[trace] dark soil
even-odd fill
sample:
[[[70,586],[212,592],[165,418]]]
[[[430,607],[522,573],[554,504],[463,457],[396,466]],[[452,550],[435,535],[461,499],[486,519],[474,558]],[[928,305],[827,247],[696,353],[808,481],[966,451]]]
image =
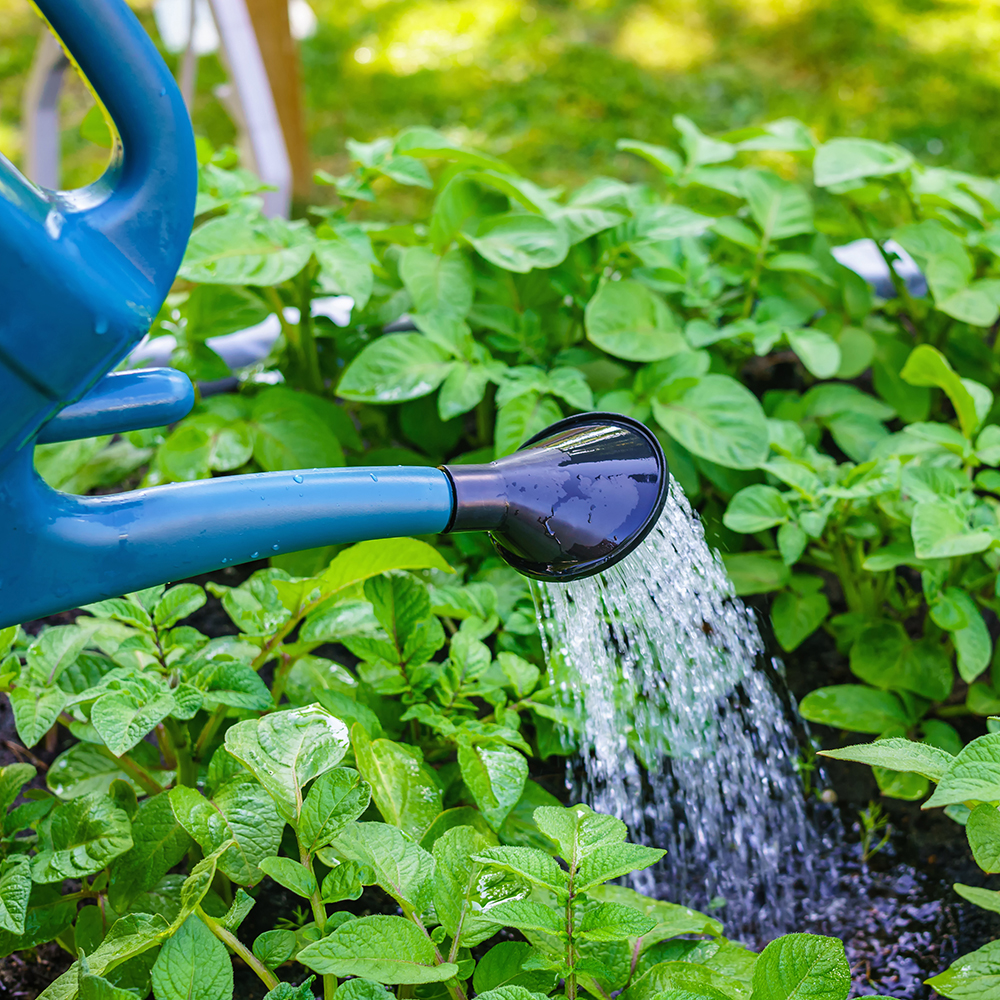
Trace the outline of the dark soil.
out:
[[[835,873],[829,898],[821,900],[805,929],[838,937],[845,941],[855,987],[852,997],[876,995],[899,1000],[932,1000],[939,995],[922,982],[946,969],[954,960],[1000,936],[1000,916],[970,905],[953,891],[954,882],[1000,890],[1000,877],[985,875],[974,861],[963,829],[940,810],[921,810],[920,803],[882,797],[869,767],[826,759],[822,786],[833,790],[844,829],[844,845],[830,860]],[[792,654],[784,654],[788,685],[797,699],[819,686],[858,682],[828,635],[818,632]],[[892,831],[889,843],[865,864],[861,857],[859,812],[875,802],[881,805]],[[841,747],[871,739],[813,724],[811,733],[827,748]],[[985,732],[982,718],[948,718],[967,742]]]

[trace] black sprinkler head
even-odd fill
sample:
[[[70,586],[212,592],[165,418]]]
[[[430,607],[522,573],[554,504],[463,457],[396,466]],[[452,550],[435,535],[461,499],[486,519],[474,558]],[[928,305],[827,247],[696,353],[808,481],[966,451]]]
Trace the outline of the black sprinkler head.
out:
[[[656,438],[641,422],[615,413],[591,412],[560,420],[523,444],[517,452],[489,464],[444,466],[454,491],[454,513],[447,531],[488,530],[501,556],[523,575],[547,581],[564,582],[593,575],[621,560],[643,540],[658,519],[664,505],[669,478],[665,456]]]

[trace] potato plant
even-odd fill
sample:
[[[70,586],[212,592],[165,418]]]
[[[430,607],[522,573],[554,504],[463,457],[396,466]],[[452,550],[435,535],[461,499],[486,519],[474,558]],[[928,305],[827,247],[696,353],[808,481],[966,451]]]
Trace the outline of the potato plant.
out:
[[[58,721],[77,739],[48,769],[44,787],[24,788],[37,774],[29,763],[0,770],[0,812],[5,816],[0,875],[0,948],[5,955],[57,940],[77,961],[41,994],[47,1000],[221,1000],[234,995],[234,959],[260,977],[271,1000],[315,997],[378,1000],[395,988],[399,997],[512,1000],[628,994],[630,1000],[683,995],[787,1000],[807,988],[843,1000],[851,984],[843,944],[830,938],[789,934],[759,956],[722,936],[722,924],[703,914],[608,883],[660,861],[664,851],[626,842],[625,824],[580,805],[565,808],[528,777],[528,760],[545,744],[544,724],[563,717],[538,669],[510,648],[524,638],[499,628],[496,591],[489,584],[445,585],[449,568],[434,549],[416,540],[396,539],[346,548],[317,578],[295,578],[277,569],[259,571],[237,588],[214,587],[241,634],[211,640],[181,622],[207,600],[200,586],[180,584],[93,605],[72,625],[48,628],[30,642],[14,628],[5,631],[2,681],[9,693],[20,737],[31,747]],[[265,909],[274,883],[302,901],[298,916],[248,937],[241,929],[255,906]],[[351,670],[315,652],[335,640],[358,658]],[[353,905],[370,885],[384,895],[381,913]],[[526,614],[513,602],[504,612],[507,627]]]

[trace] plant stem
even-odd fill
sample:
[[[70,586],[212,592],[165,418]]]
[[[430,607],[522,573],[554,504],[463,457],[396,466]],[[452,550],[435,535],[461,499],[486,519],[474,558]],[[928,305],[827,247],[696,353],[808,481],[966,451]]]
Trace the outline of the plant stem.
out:
[[[240,942],[238,938],[220,923],[205,913],[199,905],[196,909],[197,915],[206,925],[214,935],[228,947],[250,967],[270,990],[276,988],[280,982],[274,974],[265,966]]]
[[[118,757],[105,747],[99,746],[99,751],[112,760],[127,774],[148,793],[152,795],[158,794],[165,789],[141,766],[126,755]]]
[[[312,894],[309,901],[314,920],[321,933],[325,932],[327,914],[320,890],[317,883],[317,888]],[[315,884],[317,882],[312,862],[312,856],[304,847],[297,835],[301,863]],[[323,981],[324,1000],[331,1000],[338,986],[338,981],[336,976],[332,974],[323,974]]]
[[[575,869],[575,864],[571,864],[568,874],[568,895],[565,910],[567,938],[567,946],[566,953],[569,970],[565,983],[566,993],[566,1000],[576,1000],[577,994],[577,982],[575,972],[576,957],[573,936],[574,929],[573,906],[575,895],[574,889]]]
[[[200,762],[206,750],[213,740],[228,710],[228,706],[218,705],[204,726],[196,742],[193,753],[194,759]]]
[[[192,757],[189,732],[177,720],[168,716],[164,721],[165,731],[177,762],[177,784],[192,787],[197,787],[198,768]]]
[[[409,906],[402,906],[403,914],[415,923],[432,944],[437,964],[445,964],[446,960],[432,938],[418,915]],[[460,981],[456,980],[457,985],[453,986],[445,984],[446,988],[453,1000],[468,1000],[467,995]]]
[[[324,393],[325,387],[320,369],[313,329],[311,313],[311,282],[310,267],[303,272],[300,293],[300,315],[299,326],[300,348],[304,362],[306,389],[320,396]]]
[[[290,670],[298,658],[289,656],[279,652],[280,662],[275,671],[272,686],[272,695],[275,707],[278,706],[283,695]]]

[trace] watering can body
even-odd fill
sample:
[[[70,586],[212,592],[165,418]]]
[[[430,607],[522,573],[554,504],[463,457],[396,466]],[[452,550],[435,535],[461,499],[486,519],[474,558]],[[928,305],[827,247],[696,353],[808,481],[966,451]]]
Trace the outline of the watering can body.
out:
[[[40,190],[0,157],[0,627],[230,565],[321,545],[456,530],[491,531],[502,556],[527,575],[562,580],[598,572],[632,550],[651,528],[664,504],[668,473],[656,437],[635,421],[612,414],[581,415],[561,422],[524,446],[524,451],[483,467],[320,469],[226,477],[99,497],[70,496],[47,487],[33,467],[33,445],[167,424],[187,415],[195,397],[186,376],[170,371],[111,372],[144,334],[169,291],[191,230],[197,182],[193,135],[181,97],[167,69],[123,0],[36,0],[114,120],[121,140],[101,181],[77,192]]]
[[[141,26],[122,0],[38,0],[38,7],[75,60],[113,120],[119,136],[107,172],[90,187],[65,193],[37,188],[0,155],[0,473],[19,451],[29,450],[38,432],[66,406],[82,399],[143,338],[170,288],[190,232],[197,186],[197,170],[193,137],[186,110],[168,70]],[[163,389],[148,380],[143,390],[155,392]],[[174,382],[173,391],[186,392]]]

